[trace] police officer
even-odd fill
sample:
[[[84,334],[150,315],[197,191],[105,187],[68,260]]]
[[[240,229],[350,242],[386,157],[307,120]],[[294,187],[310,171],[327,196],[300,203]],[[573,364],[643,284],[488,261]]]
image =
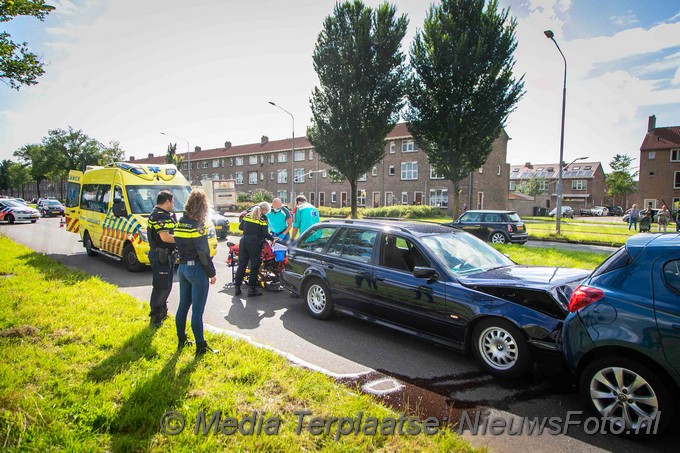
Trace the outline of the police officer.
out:
[[[153,288],[150,299],[150,322],[152,327],[160,327],[168,312],[167,300],[171,291],[173,280],[175,239],[173,233],[177,221],[174,211],[174,198],[172,192],[163,190],[158,193],[155,206],[148,219],[147,235],[149,242],[149,258],[153,274],[152,283]]]
[[[234,278],[235,294],[240,296],[242,283],[245,275],[246,268],[250,268],[249,281],[248,280],[249,287],[248,296],[259,296],[263,294],[258,285],[258,275],[261,262],[263,248],[265,239],[276,240],[270,233],[266,216],[272,208],[268,202],[262,202],[243,218],[242,225],[243,235],[239,244],[239,263],[237,271]]]

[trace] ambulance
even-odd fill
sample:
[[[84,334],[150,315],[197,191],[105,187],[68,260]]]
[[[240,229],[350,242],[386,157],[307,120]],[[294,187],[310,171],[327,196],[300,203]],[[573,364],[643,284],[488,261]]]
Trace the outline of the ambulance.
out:
[[[147,223],[149,215],[155,206],[157,194],[162,190],[170,190],[174,196],[174,208],[179,219],[191,190],[190,184],[174,165],[168,164],[163,165],[137,164],[118,162],[102,167],[89,165],[84,172],[73,170],[69,171],[65,209],[65,219],[67,231],[79,234],[88,255],[93,256],[100,254],[122,261],[128,270],[134,272],[140,271],[150,264],[148,256],[149,248],[147,233]],[[206,222],[211,256],[215,255],[218,242],[214,226],[208,218]]]

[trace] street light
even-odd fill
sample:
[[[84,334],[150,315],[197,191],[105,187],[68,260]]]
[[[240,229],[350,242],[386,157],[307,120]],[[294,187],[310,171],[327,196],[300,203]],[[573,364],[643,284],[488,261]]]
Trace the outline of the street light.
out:
[[[291,116],[292,122],[292,134],[291,147],[292,151],[291,156],[291,167],[292,171],[291,176],[291,200],[288,202],[293,203],[294,201],[293,199],[294,195],[294,150],[295,152],[294,144],[294,140],[295,136],[294,131],[294,124],[295,120],[293,114],[288,111],[287,110],[271,101],[268,102],[268,103],[282,110]]]
[[[309,176],[315,173],[321,173],[326,170],[320,169],[322,170],[315,170],[309,171],[309,172],[294,178],[295,182],[300,182],[299,180],[306,177],[307,176]]]
[[[168,134],[164,132],[160,132],[160,134],[170,137],[176,138],[185,141],[187,144],[187,154],[188,178],[190,185],[192,184],[191,175],[191,167],[190,154],[190,150],[189,141],[186,139],[174,135]]]
[[[566,97],[567,64],[565,56],[554,38],[554,33],[550,30],[546,30],[544,33],[546,37],[554,42],[564,61],[564,73],[563,90],[562,107],[561,130],[559,164],[557,192],[556,228],[556,234],[560,235],[562,198],[563,166],[562,167],[564,148],[564,131],[565,119]]]

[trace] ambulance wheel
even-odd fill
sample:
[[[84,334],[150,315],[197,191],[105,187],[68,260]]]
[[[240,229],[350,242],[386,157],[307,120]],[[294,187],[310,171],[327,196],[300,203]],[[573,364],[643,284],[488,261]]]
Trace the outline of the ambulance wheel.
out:
[[[98,254],[95,250],[94,252],[92,241],[88,232],[87,231],[84,235],[83,240],[84,246],[86,250],[87,255],[90,256],[97,256]]]
[[[133,272],[138,272],[144,269],[144,264],[140,263],[137,257],[136,252],[132,244],[129,243],[124,246],[122,259],[125,266],[128,271]]]

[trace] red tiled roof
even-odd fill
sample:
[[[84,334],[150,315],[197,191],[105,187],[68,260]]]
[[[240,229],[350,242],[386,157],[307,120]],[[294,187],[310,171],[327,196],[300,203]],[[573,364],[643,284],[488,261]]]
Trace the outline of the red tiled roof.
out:
[[[657,128],[647,133],[640,147],[640,151],[667,149],[674,148],[680,146],[680,126]]]

